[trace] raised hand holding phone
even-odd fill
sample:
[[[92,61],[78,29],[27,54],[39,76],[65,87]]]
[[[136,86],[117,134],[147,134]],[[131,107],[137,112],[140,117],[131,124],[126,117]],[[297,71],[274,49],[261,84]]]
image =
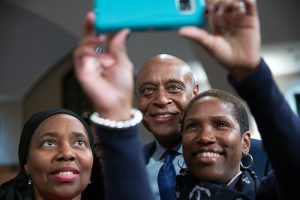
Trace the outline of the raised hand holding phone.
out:
[[[130,118],[130,111],[132,107],[133,89],[133,66],[127,55],[125,43],[127,36],[131,30],[125,29],[110,35],[96,35],[93,24],[95,18],[94,13],[90,12],[87,17],[85,22],[83,35],[82,39],[74,52],[75,69],[75,73],[81,85],[93,103],[96,111],[106,118],[114,120],[125,120]],[[97,51],[98,47],[105,44],[108,47],[102,52]]]

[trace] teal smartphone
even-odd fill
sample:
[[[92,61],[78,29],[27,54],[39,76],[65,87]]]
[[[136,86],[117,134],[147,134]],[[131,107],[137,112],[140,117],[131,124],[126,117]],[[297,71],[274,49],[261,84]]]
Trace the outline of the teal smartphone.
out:
[[[129,28],[134,31],[178,29],[183,26],[193,25],[194,26],[204,26],[205,22],[204,14],[205,8],[205,0],[94,0],[94,10],[96,18],[95,21],[95,28],[97,33],[115,32],[124,28]]]

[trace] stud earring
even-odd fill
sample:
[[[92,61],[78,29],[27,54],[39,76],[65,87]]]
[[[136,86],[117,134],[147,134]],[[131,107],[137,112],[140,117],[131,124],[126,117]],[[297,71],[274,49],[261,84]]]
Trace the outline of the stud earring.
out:
[[[28,175],[28,177],[27,184],[30,185],[32,184],[32,180],[30,175]]]

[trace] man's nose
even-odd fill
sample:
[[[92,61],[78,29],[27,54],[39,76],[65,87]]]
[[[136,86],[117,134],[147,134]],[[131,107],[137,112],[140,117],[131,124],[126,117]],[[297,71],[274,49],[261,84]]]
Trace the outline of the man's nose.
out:
[[[162,89],[160,89],[157,93],[155,100],[155,104],[157,104],[159,106],[164,106],[171,103],[172,101],[169,97],[169,96],[168,92]]]

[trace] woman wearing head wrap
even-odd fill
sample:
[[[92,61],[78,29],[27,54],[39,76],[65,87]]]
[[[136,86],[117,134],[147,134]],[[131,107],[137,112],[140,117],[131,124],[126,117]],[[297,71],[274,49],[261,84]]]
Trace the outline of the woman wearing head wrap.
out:
[[[27,199],[91,199],[92,196],[97,196],[100,200],[103,195],[101,170],[99,162],[94,162],[93,137],[91,130],[84,120],[79,117],[76,113],[65,109],[54,109],[36,113],[26,122],[23,128],[19,144],[18,156],[19,156],[20,171],[15,178],[3,184],[0,191],[0,199],[18,200]]]

